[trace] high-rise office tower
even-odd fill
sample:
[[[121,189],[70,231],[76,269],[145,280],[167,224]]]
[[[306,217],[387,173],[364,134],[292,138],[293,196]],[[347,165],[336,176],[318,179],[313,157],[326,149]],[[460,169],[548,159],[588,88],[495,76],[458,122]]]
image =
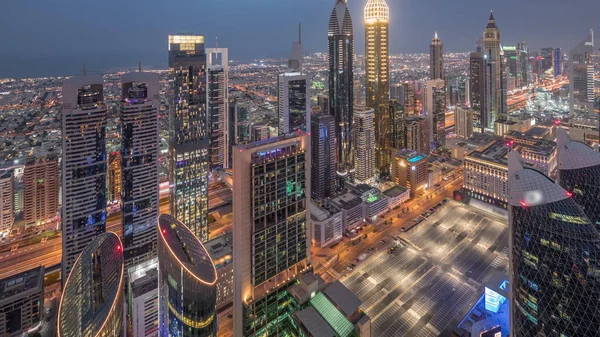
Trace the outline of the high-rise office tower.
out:
[[[107,174],[107,200],[109,204],[118,204],[121,200],[122,176],[121,152],[117,151],[112,152],[108,153]]]
[[[139,71],[125,74],[121,77],[122,90],[121,99],[119,103],[122,134],[121,143],[121,197],[121,219],[123,228],[122,237],[124,248],[124,260],[127,268],[156,257],[156,223],[159,211],[159,171],[158,160],[160,139],[159,135],[158,112],[160,104],[159,89],[159,78],[157,74]]]
[[[430,133],[432,148],[436,149],[445,146],[445,138],[446,134],[445,127],[446,99],[446,94],[445,81],[441,79],[436,80],[429,80],[426,84],[424,98],[425,102],[424,106],[424,110],[428,119],[431,128]]]
[[[371,179],[375,176],[374,160],[375,154],[375,149],[374,118],[374,109],[363,106],[356,106],[354,110],[354,119],[353,123],[355,157],[355,180],[358,182],[365,182]],[[390,171],[388,167],[386,171]]]
[[[489,123],[488,119],[489,117],[489,98],[487,94],[488,90],[487,73],[486,61],[487,57],[481,53],[477,52],[470,53],[469,66],[470,75],[469,82],[470,103],[474,111],[474,127],[475,131],[482,133]]]
[[[503,85],[503,62],[501,53],[500,38],[500,32],[496,24],[493,14],[490,14],[489,20],[483,34],[483,51],[486,69],[486,95],[489,100],[489,109],[487,112],[487,117],[483,121],[487,123],[482,127],[493,129],[495,124],[495,120],[506,113],[506,89]]]
[[[251,141],[250,107],[246,101],[237,101],[238,100],[229,103],[228,130],[228,162],[228,168],[232,168],[233,154],[233,145],[244,144]]]
[[[319,199],[333,196],[336,191],[336,159],[335,152],[336,148],[335,119],[332,115],[325,114],[312,115],[311,124],[311,128],[312,176],[311,185],[312,197]]]
[[[34,153],[28,157],[25,165],[23,177],[24,187],[24,216],[26,225],[39,225],[55,219],[58,214],[59,180],[58,155],[52,153]]]
[[[561,187],[572,193],[572,197],[581,207],[591,221],[600,231],[600,153],[585,144],[570,140],[566,130],[559,128],[556,133],[557,137],[558,165],[558,176]]]
[[[330,17],[328,32],[329,74],[329,113],[336,118],[337,156],[338,174],[343,177],[354,172],[354,156],[352,134],[353,110],[353,86],[354,82],[353,74],[354,41],[352,20],[345,0],[337,0]]]
[[[520,83],[521,87],[529,85],[531,77],[529,76],[528,65],[529,61],[528,48],[528,44],[526,41],[522,41],[517,44],[517,49],[519,61],[520,75],[521,73]]]
[[[61,337],[86,336],[123,336],[124,328],[123,316],[124,302],[124,284],[125,276],[123,250],[121,241],[115,233],[110,232],[100,234],[90,242],[78,256],[68,277],[65,281],[58,312],[57,335]]]
[[[593,30],[591,30],[587,38],[572,49],[569,53],[569,100],[571,114],[577,109],[586,109],[590,112],[594,112],[594,66],[591,59],[594,48]]]
[[[103,101],[103,77],[99,75],[83,75],[73,77],[65,81],[63,85],[63,103],[61,112],[62,134],[62,257],[62,270],[63,280],[66,280],[77,257],[94,238],[105,231],[107,198],[106,183],[107,162],[106,145],[106,128],[107,108]]]
[[[563,53],[561,48],[555,48],[553,52],[554,76],[555,79],[563,74]]]
[[[12,170],[0,170],[0,231],[8,234],[14,222],[14,205],[13,201],[14,187],[14,178]]]
[[[455,124],[455,132],[457,137],[464,139],[469,139],[473,134],[473,110],[467,106],[463,105],[457,105],[455,108],[455,118],[454,116]]]
[[[555,48],[549,47],[545,48],[541,48],[541,56],[542,57],[541,64],[541,71],[545,73],[546,72],[552,70],[554,65],[554,52]]]
[[[572,197],[572,193],[565,190],[538,171],[531,169],[523,169],[519,152],[513,151],[508,154],[509,192],[509,222],[511,318],[511,335],[527,337],[542,336],[595,336],[600,329],[600,282],[597,277],[596,267],[600,254],[600,235],[595,227]]]
[[[433,80],[440,79],[444,79],[443,60],[443,45],[436,31],[432,40],[430,47],[430,79]]]
[[[170,116],[169,158],[170,204],[170,211],[172,215],[187,225],[198,237],[202,241],[208,240],[208,190],[209,168],[209,140],[210,136],[207,124],[206,97],[206,58],[204,46],[204,37],[200,35],[169,35],[169,66],[173,83],[173,91],[174,99]]]
[[[288,305],[291,299],[288,288],[296,283],[296,278],[309,268],[311,262],[310,249],[310,233],[308,224],[311,169],[310,136],[292,133],[261,142],[234,146],[234,156],[233,221],[236,225],[233,230],[234,254],[234,277],[235,281],[233,314],[234,336],[283,336],[290,331],[295,331],[291,316],[294,311],[293,305]]]
[[[278,118],[279,122],[278,129],[279,134],[281,135],[300,130],[306,133],[310,128],[310,81],[307,74],[302,72],[302,61],[301,32],[299,31],[299,40],[293,43],[292,48],[288,62],[288,71],[278,76]]]
[[[228,99],[228,48],[205,48],[207,64],[206,78],[207,82],[206,86],[208,127],[210,128],[210,150],[209,150],[211,170],[224,168],[228,166],[228,131],[227,126],[229,97]]]
[[[413,81],[407,81],[402,84],[404,86],[405,100],[405,104],[406,114],[409,116],[415,114],[415,82]]]
[[[407,149],[425,154],[429,154],[431,149],[430,120],[424,116],[407,116],[404,123],[405,131],[405,144]]]
[[[389,142],[390,123],[388,114],[389,88],[389,10],[388,6],[384,0],[368,0],[364,9],[365,31],[365,63],[366,91],[366,106],[374,110],[375,154],[375,168],[380,175],[388,175],[391,158]]]
[[[519,51],[516,46],[503,46],[504,56],[506,61],[506,65],[505,69],[508,81],[508,88],[512,88],[513,90],[521,86],[521,69],[519,65]]]
[[[159,295],[159,336],[197,336],[216,337],[218,328],[217,319],[217,272],[208,252],[197,236],[191,229],[171,215],[161,214],[158,220],[157,229],[158,233]]]
[[[405,107],[396,100],[389,100],[388,112],[391,126],[390,139],[390,146],[392,151],[401,149],[405,148],[405,120],[406,116]]]

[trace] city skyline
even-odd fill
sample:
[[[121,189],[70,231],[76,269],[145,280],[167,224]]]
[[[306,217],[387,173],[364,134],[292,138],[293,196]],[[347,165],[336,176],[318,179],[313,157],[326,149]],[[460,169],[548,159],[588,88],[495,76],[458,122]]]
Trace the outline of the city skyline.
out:
[[[129,4],[119,4],[120,11],[106,10],[115,7],[105,3],[101,8],[94,4],[83,4],[67,0],[62,5],[49,8],[43,4],[36,6],[10,2],[4,14],[26,10],[31,20],[20,20],[18,16],[0,16],[0,39],[10,46],[10,51],[0,52],[0,62],[11,62],[13,67],[0,67],[0,77],[35,77],[72,75],[78,72],[83,61],[91,72],[118,67],[134,66],[139,61],[149,66],[166,68],[167,64],[163,53],[165,36],[177,32],[195,32],[207,36],[207,47],[215,47],[217,35],[220,44],[229,46],[232,60],[245,61],[262,57],[284,57],[288,54],[289,37],[294,35],[295,27],[288,22],[302,22],[305,27],[303,41],[305,53],[325,52],[327,44],[324,33],[327,29],[327,13],[335,1],[311,0],[299,2],[269,0],[247,3],[237,0],[231,10],[218,3],[189,3],[190,9],[183,14],[165,15],[174,11],[176,7],[160,4],[139,8]],[[587,11],[572,11],[569,4],[555,0],[542,6],[512,0],[499,3],[488,3],[472,0],[460,7],[462,12],[456,13],[452,4],[437,0],[430,4],[420,4],[413,0],[390,3],[390,48],[390,54],[419,52],[426,53],[432,32],[437,31],[443,39],[447,52],[467,52],[472,50],[481,28],[478,18],[493,10],[495,16],[501,20],[504,43],[514,44],[523,40],[529,41],[529,49],[536,50],[549,46],[557,46],[569,51],[579,39],[580,33],[594,27],[600,27],[600,20],[592,14],[600,11],[600,4],[590,0],[580,0],[586,7]],[[119,21],[122,29],[134,32],[137,39],[129,39],[118,33],[121,29],[107,28],[101,19],[80,22],[71,16],[79,11],[99,13],[98,18],[108,15]],[[183,19],[172,22],[163,18],[190,15],[204,6],[214,13],[225,13],[209,16],[201,22]],[[348,4],[352,17],[361,17],[366,1],[350,0]],[[152,20],[153,24],[142,31],[129,16],[134,7],[142,20]],[[282,14],[272,17],[270,25],[256,25],[250,22],[266,12],[277,12]],[[355,22],[355,41],[364,41],[364,22]],[[251,25],[252,29],[236,30],[223,19],[223,14],[242,25]],[[254,42],[257,36],[273,42],[267,46]],[[364,54],[364,45],[360,43],[356,45],[356,54]],[[73,51],[70,41],[78,40],[78,49]],[[82,25],[83,29],[71,30],[69,25]],[[52,13],[62,20],[49,22]],[[81,34],[91,34],[92,38],[82,38]],[[23,23],[37,21],[29,26]],[[269,29],[274,24],[278,29]],[[430,19],[436,13],[435,20]],[[60,35],[62,39],[53,38]]]

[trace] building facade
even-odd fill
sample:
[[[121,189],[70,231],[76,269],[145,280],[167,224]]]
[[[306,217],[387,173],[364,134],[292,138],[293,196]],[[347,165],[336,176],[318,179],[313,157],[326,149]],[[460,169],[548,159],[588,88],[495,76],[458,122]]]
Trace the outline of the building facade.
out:
[[[59,180],[58,157],[54,154],[47,154],[45,155],[35,155],[28,157],[24,170],[23,178],[24,188],[24,203],[23,212],[26,225],[38,225],[55,220],[58,214]]]
[[[423,116],[411,116],[405,118],[404,129],[405,127],[405,145],[407,149],[421,153],[429,154],[431,148],[430,143],[430,120]]]
[[[121,143],[121,218],[123,229],[122,235],[125,263],[127,268],[151,259],[156,256],[156,223],[159,212],[159,168],[158,159],[160,142],[158,120],[158,112],[160,104],[158,75],[145,72],[133,72],[122,75],[121,79],[122,89],[121,100],[119,104],[122,134]]]
[[[136,265],[134,270],[130,269],[128,276],[128,286],[127,290],[128,298],[128,311],[131,322],[133,337],[159,337],[158,322],[159,303],[158,296],[158,260],[156,258],[141,264]]]
[[[234,277],[233,260],[233,233],[227,233],[206,242],[205,246],[211,257],[215,265],[218,277],[217,282],[217,308],[219,309],[225,307],[233,302]]]
[[[337,157],[338,173],[342,178],[352,174],[355,165],[352,134],[353,130],[354,87],[353,67],[354,51],[354,40],[352,20],[345,0],[336,0],[329,22],[328,33],[329,79],[329,113],[334,116],[336,122],[337,148]]]
[[[485,128],[493,129],[495,120],[500,118],[506,114],[506,88],[503,83],[504,69],[503,59],[500,41],[500,32],[496,24],[493,14],[490,14],[489,20],[483,34],[483,51],[486,69],[486,95],[489,102],[489,108],[487,115]]]
[[[299,26],[299,39],[293,43],[288,64],[288,71],[278,76],[278,118],[279,122],[278,129],[279,135],[281,135],[300,130],[306,133],[310,128],[311,111],[310,104],[310,81],[308,75],[302,72],[302,63],[303,59],[301,43],[301,29]]]
[[[455,107],[455,112],[454,116],[455,120],[455,132],[456,136],[462,139],[468,139],[472,137],[473,133],[473,110],[465,105],[459,105]]]
[[[216,299],[217,291],[217,272],[208,252],[192,230],[171,215],[161,214],[158,221],[158,252],[159,278],[158,282],[159,292],[159,336],[193,336],[216,337],[218,328]]]
[[[433,80],[427,81],[425,89],[424,106],[426,115],[429,120],[430,128],[430,141],[433,149],[438,149],[445,146],[445,141],[446,131],[445,127],[446,101],[446,88],[444,80],[438,79],[440,80]]]
[[[44,266],[35,268],[4,279],[0,280],[0,336],[11,337],[16,337],[25,335],[30,331],[36,331],[40,326],[42,321],[44,304]]]
[[[431,80],[444,79],[444,75],[443,62],[444,59],[443,54],[443,45],[436,31],[430,45],[430,76],[429,76]]]
[[[229,111],[228,82],[228,48],[220,48],[205,48],[207,62],[206,89],[206,94],[208,125],[210,129],[210,166],[211,170],[228,167],[228,160],[229,156],[228,151],[228,115]]]
[[[228,168],[232,168],[233,154],[233,145],[244,144],[251,141],[251,137],[250,108],[247,101],[237,101],[230,102],[229,106],[228,133]]]
[[[359,182],[365,182],[375,177],[375,150],[376,139],[374,127],[374,109],[362,106],[356,106],[354,110],[354,119],[353,123],[355,158],[355,180]]]
[[[391,151],[398,150],[405,148],[406,140],[405,128],[406,110],[404,106],[400,102],[396,100],[390,100],[389,103],[388,109],[390,123],[389,144]]]
[[[374,110],[375,154],[375,169],[381,175],[389,175],[390,155],[389,135],[391,126],[388,112],[389,90],[389,10],[388,6],[384,0],[369,0],[364,9],[365,31],[365,66],[366,88],[366,106]]]
[[[317,199],[329,197],[335,194],[337,188],[336,169],[336,136],[335,117],[326,114],[313,115],[311,121],[311,130],[312,162],[311,173],[312,177],[311,184],[312,197]]]
[[[106,128],[107,108],[103,101],[103,77],[99,75],[83,75],[73,77],[65,81],[63,85],[63,103],[61,111],[62,137],[62,267],[63,286],[78,256],[94,238],[105,231],[106,223],[107,190],[106,185],[107,160],[106,145]]]
[[[256,142],[268,139],[270,138],[270,131],[268,126],[264,124],[255,124],[251,125],[251,140],[252,142]]]
[[[569,73],[569,95],[570,111],[583,110],[590,112],[594,112],[594,66],[591,59],[594,48],[594,37],[593,30],[590,30],[588,37],[572,49],[569,53],[569,59],[568,63]]]
[[[479,52],[471,52],[469,58],[469,85],[470,103],[471,107],[474,111],[474,128],[476,132],[484,133],[484,128],[490,123],[488,122],[489,100],[487,94],[488,89],[486,60],[488,58]]]
[[[13,172],[9,170],[0,170],[0,232],[8,234],[14,222],[14,205],[13,201],[14,187],[14,179]]]
[[[90,242],[77,258],[71,272],[65,282],[59,306],[58,314],[57,333],[58,337],[77,336],[123,336],[124,324],[123,320],[125,275],[123,249],[121,241],[117,235],[111,232],[100,234]]]
[[[429,164],[426,156],[410,150],[402,150],[395,153],[392,165],[392,181],[401,186],[408,188],[411,196],[415,196],[419,192],[426,187],[428,180],[428,172]]]
[[[311,262],[310,250],[311,236],[308,223],[311,170],[310,136],[299,133],[293,133],[264,141],[234,147],[233,221],[236,225],[233,230],[235,246],[234,253],[234,276],[235,280],[233,317],[234,321],[234,336],[284,335],[293,329],[291,319],[293,308],[282,304],[289,301],[288,287],[295,282],[296,277],[308,269]]]
[[[313,229],[313,245],[319,247],[326,247],[338,242],[342,239],[343,233],[342,213],[336,209],[325,205],[321,207],[311,200],[311,206],[310,210],[311,216],[311,225]]]
[[[545,335],[568,336],[594,336],[600,329],[600,309],[597,304],[600,299],[600,283],[596,275],[597,263],[600,253],[600,235],[583,211],[567,191],[536,170],[522,168],[520,155],[514,151],[509,154],[508,162],[509,174],[510,286],[511,302],[511,334],[524,337]]]
[[[174,101],[170,112],[169,163],[170,201],[170,213],[178,219],[185,223],[198,237],[202,241],[208,240],[208,194],[210,135],[207,123],[206,64],[206,56],[204,46],[204,37],[200,35],[169,35],[169,67],[173,84],[173,93]]]

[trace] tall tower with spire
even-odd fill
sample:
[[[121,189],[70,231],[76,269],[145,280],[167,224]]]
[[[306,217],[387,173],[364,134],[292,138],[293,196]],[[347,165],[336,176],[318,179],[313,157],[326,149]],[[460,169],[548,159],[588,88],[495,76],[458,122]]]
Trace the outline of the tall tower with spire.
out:
[[[365,62],[366,84],[366,105],[374,110],[374,122],[376,139],[375,144],[375,167],[381,176],[389,174],[389,170],[391,159],[391,154],[388,143],[390,138],[390,125],[388,113],[389,87],[389,52],[388,48],[389,42],[389,10],[388,6],[384,0],[368,0],[367,4],[364,9],[365,31]]]
[[[488,90],[487,93],[489,105],[488,115],[486,119],[487,125],[481,126],[484,128],[493,128],[497,119],[506,113],[506,98],[505,89],[503,85],[502,76],[503,65],[501,55],[500,36],[500,32],[497,26],[493,13],[490,13],[488,23],[483,33],[483,48],[482,52],[486,61],[487,75],[486,81]]]
[[[431,80],[444,79],[443,64],[443,45],[436,31],[432,40],[430,47],[430,76]]]
[[[337,151],[338,175],[342,178],[354,175],[354,159],[352,135],[353,109],[353,65],[354,45],[353,26],[351,16],[346,4],[346,0],[337,0],[330,17],[328,32],[329,74],[329,111],[335,118],[337,141]]]

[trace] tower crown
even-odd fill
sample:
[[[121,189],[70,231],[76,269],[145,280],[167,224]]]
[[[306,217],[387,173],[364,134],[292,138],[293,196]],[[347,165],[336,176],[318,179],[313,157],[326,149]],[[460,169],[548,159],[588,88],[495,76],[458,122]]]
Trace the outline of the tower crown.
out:
[[[389,21],[389,8],[385,0],[369,0],[364,10],[364,18],[366,23],[378,21]]]
[[[353,26],[351,16],[346,4],[346,0],[336,0],[336,3],[331,14],[329,23],[328,36],[341,35],[345,35],[349,36],[353,35]]]

